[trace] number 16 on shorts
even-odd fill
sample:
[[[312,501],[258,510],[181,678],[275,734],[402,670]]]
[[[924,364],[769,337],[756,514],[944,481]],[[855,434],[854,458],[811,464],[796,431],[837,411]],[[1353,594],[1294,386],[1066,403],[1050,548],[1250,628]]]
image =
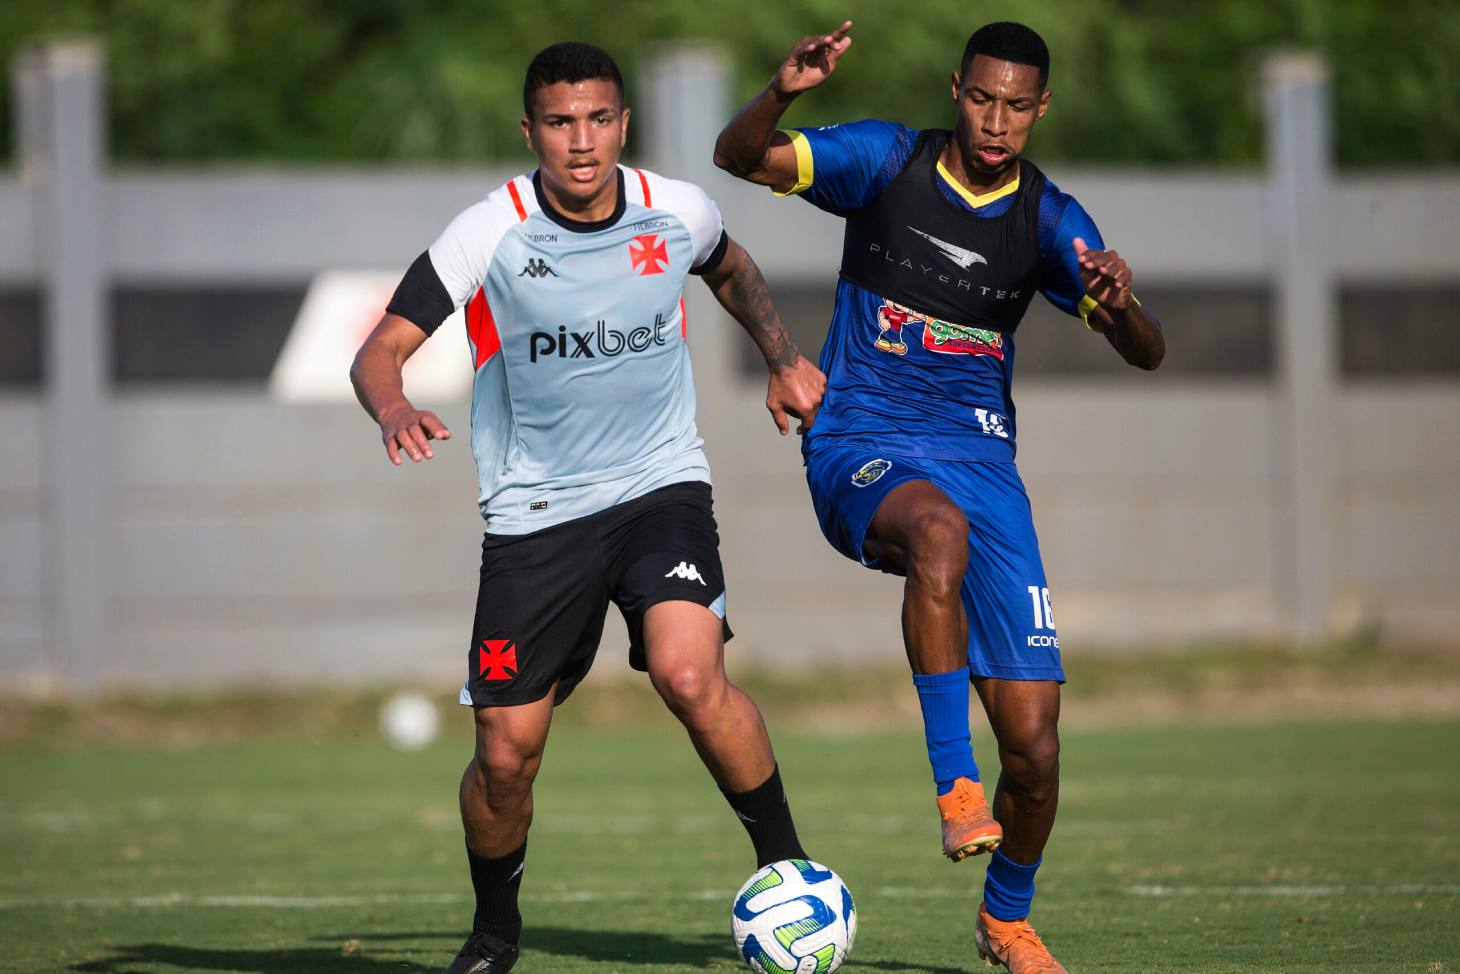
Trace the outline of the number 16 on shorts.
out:
[[[1052,613],[1049,588],[1033,585],[1025,587],[1031,602],[1033,617],[1033,628],[1037,633],[1028,637],[1027,642],[1028,646],[1052,646],[1058,649],[1058,638],[1053,634],[1056,628]],[[1052,635],[1041,635],[1041,631],[1048,631]]]

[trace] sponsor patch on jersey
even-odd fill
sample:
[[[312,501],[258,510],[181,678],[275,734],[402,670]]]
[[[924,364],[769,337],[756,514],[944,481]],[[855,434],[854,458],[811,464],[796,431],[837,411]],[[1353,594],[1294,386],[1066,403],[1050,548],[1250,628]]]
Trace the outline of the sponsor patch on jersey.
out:
[[[1004,359],[1003,336],[999,331],[957,324],[936,318],[926,318],[923,333],[923,345],[925,349],[942,354],[959,354],[991,356],[1000,360]]]
[[[876,481],[890,469],[892,465],[891,461],[879,458],[866,463],[852,475],[851,480],[855,486],[864,487]]]
[[[911,322],[926,320],[922,315],[910,308],[889,300],[884,300],[883,305],[878,309],[877,324],[880,332],[873,345],[878,350],[904,356],[907,350],[907,346],[902,337],[903,328]]]

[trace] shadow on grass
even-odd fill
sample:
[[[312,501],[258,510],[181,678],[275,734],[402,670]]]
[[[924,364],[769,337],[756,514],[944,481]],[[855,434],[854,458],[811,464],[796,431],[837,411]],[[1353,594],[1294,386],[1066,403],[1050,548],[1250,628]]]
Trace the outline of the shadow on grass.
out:
[[[658,933],[632,930],[611,931],[569,928],[532,924],[524,931],[522,947],[527,957],[517,966],[532,969],[531,954],[576,958],[594,962],[613,962],[627,966],[674,964],[702,968],[716,961],[735,967],[737,961],[729,935],[707,935],[671,936]],[[443,966],[459,947],[464,935],[460,931],[446,932],[408,931],[404,932],[364,932],[322,936],[315,940],[336,943],[349,939],[359,939],[368,954],[372,943],[408,941],[441,941]],[[551,969],[539,961],[538,966]]]
[[[242,972],[253,974],[384,974],[437,974],[441,965],[435,964],[424,966],[405,962],[398,957],[380,958],[366,954],[344,955],[339,947],[254,949],[236,948],[209,948],[151,943],[116,948],[112,956],[73,965],[70,970],[87,974],[131,974],[145,964],[150,971],[152,965],[165,964],[184,970]]]
[[[352,934],[313,938],[333,946],[260,949],[199,947],[151,943],[117,948],[111,956],[73,965],[70,970],[84,974],[133,974],[144,966],[167,965],[185,971],[220,971],[264,974],[436,974],[460,945],[456,931]],[[529,953],[526,969],[552,970],[552,963],[532,962],[531,954],[571,957],[592,962],[611,963],[622,969],[652,965],[681,965],[696,969],[740,969],[728,935],[676,937],[642,931],[608,931],[534,926],[529,930],[524,947]],[[883,971],[895,974],[966,974],[963,968],[909,964],[896,961],[852,959],[844,970],[852,974],[858,971]],[[381,951],[377,944],[404,941],[440,941],[440,958],[425,966],[403,960],[396,950]],[[361,942],[361,953],[343,955],[338,945],[351,939]]]
[[[523,947],[526,955],[519,968],[551,970],[551,964],[533,963],[531,953],[544,954],[619,965],[626,969],[641,965],[680,965],[702,969],[714,963],[716,968],[742,969],[728,933],[677,937],[645,931],[604,931],[534,925],[524,930]],[[444,944],[442,964],[446,963],[459,945],[460,932],[349,933],[315,938],[322,941],[339,942],[348,939],[359,939],[368,949],[371,942],[440,940]],[[853,957],[842,970],[854,974],[858,971],[883,971],[892,974],[967,974],[967,968],[908,963],[891,960],[860,960]]]

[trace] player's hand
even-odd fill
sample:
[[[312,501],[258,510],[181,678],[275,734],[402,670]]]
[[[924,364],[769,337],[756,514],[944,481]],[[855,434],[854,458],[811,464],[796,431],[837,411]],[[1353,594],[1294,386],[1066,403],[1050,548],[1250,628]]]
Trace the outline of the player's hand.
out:
[[[783,95],[797,94],[818,86],[832,73],[839,59],[851,45],[853,39],[848,35],[853,23],[849,20],[843,22],[836,30],[828,34],[806,36],[794,46],[771,82],[777,92]]]
[[[413,462],[433,459],[434,452],[430,445],[431,440],[448,440],[452,434],[433,412],[404,407],[381,416],[380,422],[382,437],[388,457],[394,465],[403,464],[402,454],[408,455]]]
[[[1116,251],[1090,249],[1082,238],[1076,237],[1073,243],[1078,262],[1081,282],[1086,294],[1108,311],[1124,311],[1132,305],[1131,283],[1132,275],[1129,267]]]
[[[781,435],[787,435],[790,427],[788,416],[801,420],[795,432],[802,436],[813,424],[826,390],[826,378],[819,368],[798,354],[792,363],[772,370],[769,382],[766,404]]]

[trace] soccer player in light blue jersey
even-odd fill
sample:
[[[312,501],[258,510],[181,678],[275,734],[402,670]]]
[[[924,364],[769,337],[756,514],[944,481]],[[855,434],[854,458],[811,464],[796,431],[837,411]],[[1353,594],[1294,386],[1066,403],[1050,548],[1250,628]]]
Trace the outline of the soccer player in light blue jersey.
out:
[[[696,186],[618,164],[629,121],[619,69],[605,52],[591,45],[567,42],[540,51],[527,70],[522,128],[539,167],[512,180],[460,214],[406,273],[384,317],[357,355],[351,374],[362,405],[379,424],[390,461],[426,461],[450,434],[435,414],[415,408],[402,393],[401,366],[453,310],[464,305],[473,360],[472,444],[480,479],[479,505],[486,522],[478,602],[461,701],[475,711],[476,751],[460,782],[460,805],[476,902],[473,931],[446,974],[505,974],[516,962],[522,922],[518,900],[532,810],[532,790],[555,705],[564,701],[591,666],[610,602],[617,604],[629,629],[631,666],[644,671],[689,737],[752,840],[758,864],[807,856],[799,843],[762,717],[750,698],[725,678],[722,643],[730,636],[708,469],[697,431],[682,289],[688,276],[699,276],[757,344],[771,369],[767,405],[783,436],[794,418],[811,427],[825,387],[824,375],[800,355],[778,318],[763,278],[748,254],[726,234],[716,205]]]
[[[824,534],[841,553],[869,567],[905,576],[902,628],[922,712],[948,858],[992,853],[973,934],[979,953],[1019,974],[1063,973],[1028,922],[1036,872],[1054,821],[1058,789],[1058,713],[1063,672],[1050,598],[1026,493],[1014,464],[1016,425],[1011,391],[1017,327],[1036,291],[1098,332],[1133,366],[1154,370],[1165,353],[1160,324],[1131,294],[1131,270],[1115,251],[1107,251],[1090,215],[1021,155],[1032,129],[1050,107],[1048,50],[1035,32],[1020,24],[992,23],[974,32],[951,79],[954,127],[919,131],[876,119],[785,133],[776,124],[793,99],[825,81],[852,43],[848,21],[833,32],[800,40],[765,89],[742,108],[719,135],[714,161],[727,171],[845,218],[846,228],[834,313],[820,362],[829,380],[825,402],[803,445],[812,500]],[[969,743],[970,680],[981,699],[999,746],[1002,773],[990,812]]]

